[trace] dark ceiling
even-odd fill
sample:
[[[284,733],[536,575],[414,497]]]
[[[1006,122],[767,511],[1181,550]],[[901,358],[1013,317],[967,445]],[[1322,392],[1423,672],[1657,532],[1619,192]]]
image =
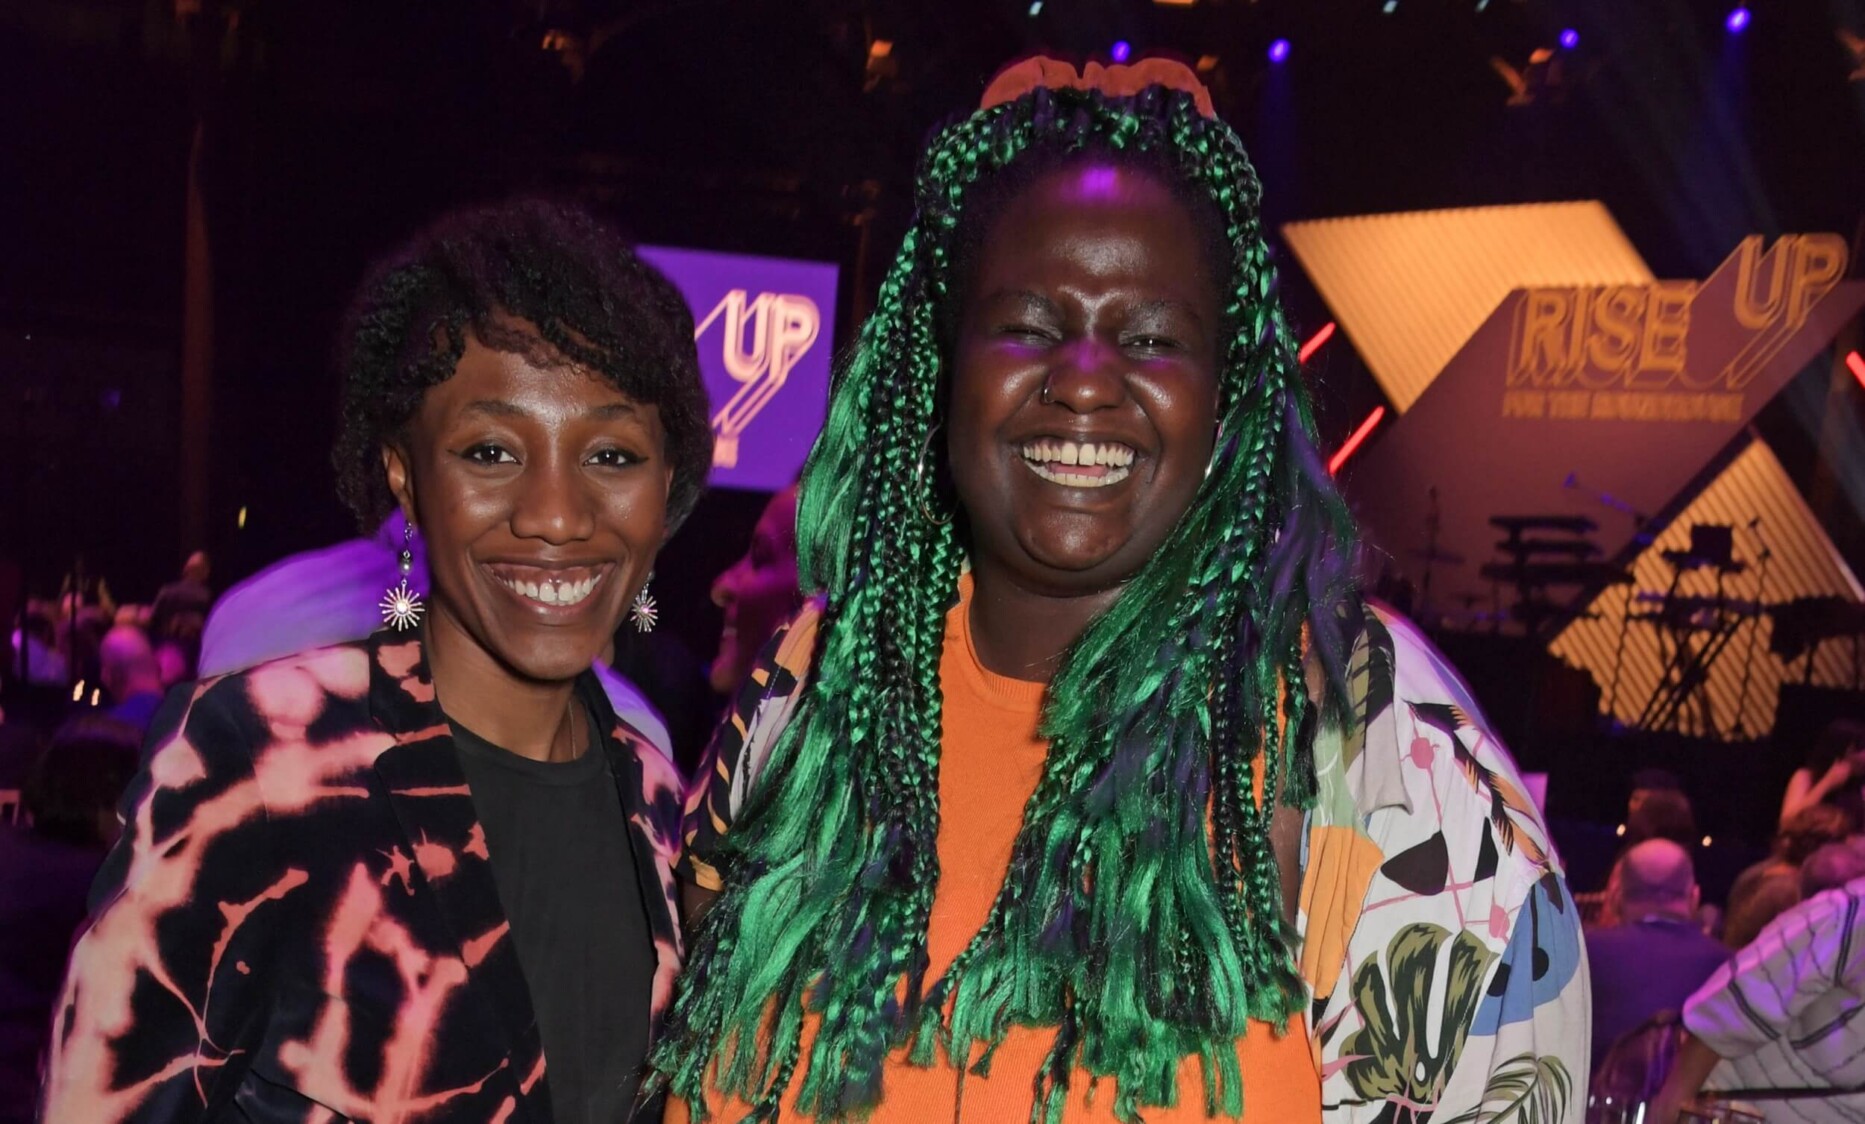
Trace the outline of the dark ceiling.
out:
[[[843,265],[842,335],[864,305],[903,228],[913,159],[930,127],[971,105],[997,66],[1033,49],[1103,57],[1117,40],[1206,62],[1221,111],[1242,131],[1263,172],[1270,219],[1585,197],[1604,199],[1659,276],[1702,276],[1748,232],[1858,230],[1865,192],[1865,65],[1840,33],[1865,34],[1865,12],[1855,0],[1755,0],[1753,27],[1737,38],[1722,29],[1728,5],[1704,0],[1401,0],[1389,15],[1382,0],[1202,0],[1186,8],[1123,0],[1007,0],[685,0],[669,3],[455,0],[181,1],[14,0],[0,9],[0,261],[0,435],[30,471],[0,511],[40,574],[81,550],[134,588],[163,578],[180,550],[174,481],[184,206],[190,147],[199,131],[217,294],[212,543],[237,571],[346,532],[325,468],[335,409],[327,342],[344,299],[370,257],[446,206],[523,189],[569,190],[599,202],[643,241],[833,260]],[[1335,439],[1382,399],[1349,350],[1336,344],[1318,367],[1324,429]],[[1761,423],[1801,474],[1814,472],[1808,427],[1779,410]],[[1511,107],[1509,78],[1571,27],[1579,45],[1527,77],[1533,102]],[[1297,321],[1314,327],[1327,313],[1296,277],[1288,289]],[[1856,563],[1864,545],[1853,511],[1833,518]],[[1288,62],[1271,67],[1265,49],[1278,36],[1292,43]],[[252,509],[247,530],[233,534],[238,508]]]

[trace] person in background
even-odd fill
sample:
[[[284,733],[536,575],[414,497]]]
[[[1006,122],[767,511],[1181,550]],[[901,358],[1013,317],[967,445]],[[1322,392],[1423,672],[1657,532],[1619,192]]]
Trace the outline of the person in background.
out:
[[[129,625],[117,625],[107,633],[100,644],[100,680],[110,700],[109,715],[132,725],[139,731],[147,730],[161,702],[164,688],[155,654],[142,629]]]
[[[19,625],[11,635],[14,674],[34,686],[60,687],[69,686],[69,665],[60,645],[53,607],[49,602],[34,600],[28,602]]]
[[[1799,885],[1802,900],[1809,899],[1828,890],[1840,887],[1856,878],[1865,876],[1865,852],[1849,842],[1826,844],[1810,855],[1801,866]]]
[[[365,592],[391,624],[366,639],[298,654],[196,684],[157,716],[146,764],[126,795],[125,834],[99,874],[91,920],[73,951],[44,1080],[46,1124],[299,1123],[309,1120],[613,1123],[635,1115],[637,1079],[683,958],[673,873],[680,851],[681,782],[670,761],[615,715],[589,669],[642,594],[660,548],[696,504],[710,466],[712,440],[690,314],[677,289],[591,214],[567,203],[523,201],[449,214],[378,265],[356,294],[340,340],[343,427],[333,456],[342,496],[364,527],[376,528],[397,506],[426,544],[432,598],[421,604],[401,584]]]
[[[31,826],[0,827],[0,1124],[23,1124],[31,1119],[41,1061],[47,1048],[53,1007],[73,936],[85,917],[88,888],[119,830],[114,808],[136,768],[141,730],[106,716],[91,714],[65,723],[31,769],[22,795]]]
[[[1777,836],[1770,857],[1742,871],[1729,893],[1723,933],[1723,943],[1733,950],[1746,946],[1778,914],[1800,901],[1800,866],[1810,856],[1827,844],[1844,842],[1857,827],[1845,811],[1831,804],[1816,804],[1799,810]]]
[[[150,634],[157,643],[171,639],[174,632],[176,618],[192,615],[197,621],[204,620],[214,602],[214,594],[208,583],[211,573],[211,561],[206,552],[197,550],[190,554],[183,564],[180,578],[161,587],[151,607]]]
[[[1782,802],[1780,822],[1783,829],[1802,810],[1823,803],[1835,805],[1847,811],[1855,824],[1865,825],[1865,722],[1842,719],[1829,724],[1816,739],[1805,763],[1791,775]]]
[[[1768,1118],[1826,1124],[1853,1124],[1865,1118],[1865,1048],[1861,1048],[1865,1011],[1865,878],[1855,878],[1842,886],[1822,892],[1777,916],[1687,1001],[1682,1016],[1687,1033],[1669,1077],[1646,1118],[1656,1124],[1674,1124],[1681,1109],[1701,1092],[1765,1090]]]
[[[1700,895],[1689,850],[1669,840],[1651,839],[1633,846],[1618,861],[1608,893],[1612,912],[1620,919],[1616,925],[1587,931],[1586,943],[1593,998],[1592,1068],[1596,1069],[1616,1040],[1662,1010],[1680,1010],[1685,1000],[1729,957],[1729,950],[1702,932],[1695,921]]]
[[[1688,849],[1696,847],[1700,836],[1691,803],[1674,774],[1662,769],[1645,769],[1635,774],[1627,809],[1626,828],[1622,846],[1628,849],[1650,839],[1666,839]]]
[[[746,553],[714,581],[711,599],[724,613],[718,650],[709,666],[709,682],[714,692],[730,697],[745,684],[757,657],[770,638],[802,604],[797,567],[797,493],[794,485],[774,494],[758,520]]]
[[[198,674],[204,678],[240,671],[297,652],[364,639],[382,626],[379,592],[399,578],[399,554],[405,542],[410,551],[409,586],[417,595],[426,596],[430,586],[423,537],[405,535],[406,518],[398,508],[371,535],[287,557],[227,590],[209,612],[201,638]],[[645,735],[662,752],[672,755],[672,741],[659,713],[633,683],[611,668],[611,653],[605,652],[592,669],[618,716]]]

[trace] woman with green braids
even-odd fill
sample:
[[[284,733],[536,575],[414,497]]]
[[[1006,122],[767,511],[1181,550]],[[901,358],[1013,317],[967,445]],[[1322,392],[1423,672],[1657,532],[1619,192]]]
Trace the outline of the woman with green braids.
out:
[[[1588,1016],[1576,915],[1537,812],[1461,684],[1412,630],[1356,594],[1351,521],[1314,449],[1309,408],[1260,223],[1255,172],[1190,71],[1162,60],[1086,71],[1038,58],[1001,74],[978,112],[935,137],[918,173],[917,216],[833,398],[799,491],[799,569],[816,598],[771,644],[714,747],[708,785],[690,802],[691,880],[713,893],[655,1061],[675,1093],[674,1118],[908,1121],[1578,1121]]]

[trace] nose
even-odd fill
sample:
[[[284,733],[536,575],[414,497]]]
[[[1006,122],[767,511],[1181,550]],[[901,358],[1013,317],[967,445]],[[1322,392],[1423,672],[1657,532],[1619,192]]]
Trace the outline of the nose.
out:
[[[1125,360],[1119,349],[1093,336],[1086,336],[1073,341],[1056,351],[1055,360],[1045,378],[1044,397],[1046,402],[1060,405],[1076,413],[1089,413],[1117,405],[1126,397]]]
[[[519,538],[533,538],[557,545],[588,539],[594,532],[596,518],[593,498],[575,465],[544,460],[528,465],[522,479],[512,520],[513,531]]]

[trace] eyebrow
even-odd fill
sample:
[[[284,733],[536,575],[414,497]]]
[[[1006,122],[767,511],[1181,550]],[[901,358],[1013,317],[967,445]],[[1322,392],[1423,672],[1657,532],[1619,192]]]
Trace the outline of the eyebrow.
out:
[[[1057,305],[1048,297],[1032,290],[1007,288],[998,290],[984,296],[979,303],[984,304],[1002,300],[1010,300],[1047,309],[1054,309]],[[1142,314],[1164,311],[1177,311],[1188,315],[1202,327],[1206,320],[1191,303],[1173,298],[1163,298],[1137,304],[1132,311]]]

